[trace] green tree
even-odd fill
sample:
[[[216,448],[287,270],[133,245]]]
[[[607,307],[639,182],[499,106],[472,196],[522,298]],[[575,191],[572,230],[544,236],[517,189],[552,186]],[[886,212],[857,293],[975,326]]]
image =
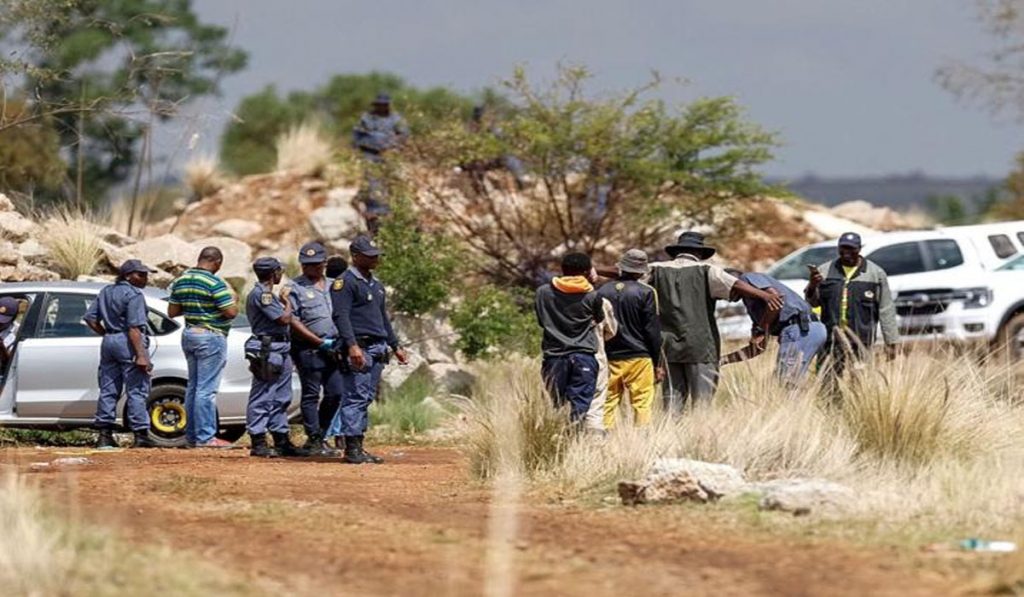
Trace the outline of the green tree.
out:
[[[379,269],[380,278],[395,291],[390,305],[400,312],[412,315],[426,314],[443,305],[448,299],[457,285],[455,275],[460,261],[455,243],[443,234],[428,232],[421,227],[412,204],[400,196],[392,202],[391,211],[383,220],[376,237],[377,242],[386,255]]]
[[[363,74],[342,74],[333,76],[326,84],[312,91],[295,91],[283,96],[272,86],[242,99],[223,135],[221,158],[226,167],[238,174],[250,174],[272,170],[275,161],[273,149],[277,137],[292,126],[310,118],[315,118],[327,128],[327,133],[337,140],[340,146],[348,146],[352,129],[378,93],[385,92],[392,96],[394,108],[408,120],[414,134],[420,134],[442,120],[467,118],[474,104],[481,101],[500,102],[493,90],[486,90],[477,96],[462,95],[441,87],[423,89],[412,86],[396,75],[378,72]]]
[[[776,136],[743,119],[741,109],[729,98],[705,98],[675,109],[647,97],[660,81],[611,97],[591,98],[585,88],[590,75],[585,68],[569,67],[549,88],[536,88],[519,69],[505,85],[514,107],[497,126],[481,132],[452,119],[412,139],[413,151],[425,167],[416,172],[421,208],[454,234],[465,240],[483,262],[487,274],[497,282],[530,285],[560,251],[575,249],[598,255],[630,246],[652,246],[683,221],[708,225],[735,203],[774,190],[763,183],[756,167],[771,159]],[[514,186],[476,181],[459,195],[435,174],[478,164],[508,163],[509,155],[519,158],[536,181],[517,193]]]
[[[0,190],[11,191],[31,196],[37,191],[53,191],[59,188],[64,176],[65,163],[60,156],[59,138],[49,119],[25,120],[25,113],[30,110],[28,103],[23,100],[17,101],[7,101],[5,108],[0,114]],[[21,121],[19,126],[6,128],[2,125],[10,121]]]
[[[963,201],[958,195],[931,195],[926,198],[927,208],[936,221],[945,225],[959,225],[967,223],[969,217]]]
[[[1016,156],[1016,167],[1008,176],[1005,183],[1006,198],[992,203],[986,214],[986,219],[995,220],[1017,220],[1024,219],[1024,151]]]
[[[26,0],[3,0],[23,10],[23,23],[2,28],[0,42],[18,45],[27,41],[31,50],[19,56],[16,64],[7,64],[8,72],[24,72],[23,86],[36,98],[35,110],[53,115],[62,146],[70,150],[70,177],[95,200],[111,185],[127,178],[139,160],[147,158],[148,134],[155,122],[174,118],[183,104],[203,95],[217,93],[221,77],[244,68],[247,54],[227,43],[227,29],[202,23],[192,11],[190,0],[69,0],[65,2],[44,1],[61,9],[57,16],[39,26]]]
[[[530,300],[525,292],[507,290],[491,285],[470,288],[462,300],[453,310],[450,317],[453,328],[459,335],[456,346],[468,359],[493,358],[512,352],[533,355],[540,353],[540,332],[533,314],[529,308]]]

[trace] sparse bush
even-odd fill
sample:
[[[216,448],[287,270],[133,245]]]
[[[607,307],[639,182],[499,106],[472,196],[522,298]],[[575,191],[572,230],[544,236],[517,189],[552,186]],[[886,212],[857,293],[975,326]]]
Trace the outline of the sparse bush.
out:
[[[56,269],[64,278],[74,279],[82,275],[90,275],[95,271],[100,259],[101,240],[96,233],[95,225],[90,216],[83,212],[77,212],[70,209],[61,209],[50,214],[46,226],[46,233],[40,240],[50,249],[50,256]]]
[[[456,346],[469,359],[486,358],[513,353],[536,355],[540,350],[540,332],[532,312],[525,306],[531,304],[525,292],[519,294],[490,285],[469,289],[462,302],[456,306],[451,315],[452,326],[459,334]]]
[[[388,305],[400,312],[412,315],[422,315],[432,311],[446,302],[457,285],[456,270],[460,264],[460,257],[454,241],[440,232],[428,231],[421,227],[410,201],[398,196],[391,202],[391,212],[383,220],[376,239],[386,256],[382,261],[378,272],[382,280],[395,291]]]
[[[200,199],[212,195],[224,187],[226,183],[225,177],[216,159],[208,156],[204,156],[193,159],[186,164],[184,169],[186,186],[194,199]]]
[[[437,389],[427,372],[417,372],[412,375],[396,390],[385,390],[380,400],[373,403],[370,409],[370,419],[373,426],[385,425],[393,432],[398,432],[403,435],[421,433],[435,427],[445,415],[438,402],[426,400],[435,395]]]
[[[291,172],[304,176],[321,176],[333,159],[334,150],[330,141],[325,138],[318,124],[311,122],[305,122],[288,130],[277,138],[276,145],[277,158],[275,170]]]

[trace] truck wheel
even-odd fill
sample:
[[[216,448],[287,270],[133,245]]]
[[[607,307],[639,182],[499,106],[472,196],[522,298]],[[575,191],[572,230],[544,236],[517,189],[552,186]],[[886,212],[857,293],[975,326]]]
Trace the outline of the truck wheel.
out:
[[[148,409],[150,417],[150,436],[159,447],[172,448],[182,447],[186,444],[185,435],[186,413],[184,405],[185,395],[185,387],[175,384],[164,384],[152,388],[148,404]]]
[[[1012,363],[1017,363],[1024,360],[1024,313],[1018,313],[1009,320],[1001,329],[998,336],[998,344],[1000,349],[1004,350],[1008,359]]]

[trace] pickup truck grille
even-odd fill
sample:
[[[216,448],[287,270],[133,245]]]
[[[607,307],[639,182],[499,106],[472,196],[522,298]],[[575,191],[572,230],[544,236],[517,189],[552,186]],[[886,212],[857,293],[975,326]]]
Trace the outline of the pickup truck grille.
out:
[[[944,312],[952,301],[956,298],[953,289],[943,288],[945,289],[926,289],[900,292],[895,299],[896,310],[898,315],[903,316],[936,315]]]

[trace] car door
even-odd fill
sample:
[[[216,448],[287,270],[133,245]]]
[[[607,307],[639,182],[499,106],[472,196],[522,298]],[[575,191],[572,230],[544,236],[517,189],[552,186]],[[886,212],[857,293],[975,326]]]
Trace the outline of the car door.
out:
[[[0,395],[0,417],[11,417],[14,412],[14,399],[17,389],[18,367],[18,349],[21,339],[27,335],[27,330],[33,330],[40,304],[36,299],[39,298],[39,294],[34,292],[19,292],[0,293],[4,297],[13,297],[23,302],[25,308],[20,308],[14,323],[17,329],[13,332],[14,344],[7,347],[13,354],[12,360],[0,372],[0,384],[2,388]]]
[[[25,331],[18,348],[18,376],[15,408],[19,418],[37,418],[61,420],[82,419],[88,420],[93,417],[98,393],[97,376],[101,339],[81,320],[96,297],[94,293],[55,292],[45,294],[34,329]]]

